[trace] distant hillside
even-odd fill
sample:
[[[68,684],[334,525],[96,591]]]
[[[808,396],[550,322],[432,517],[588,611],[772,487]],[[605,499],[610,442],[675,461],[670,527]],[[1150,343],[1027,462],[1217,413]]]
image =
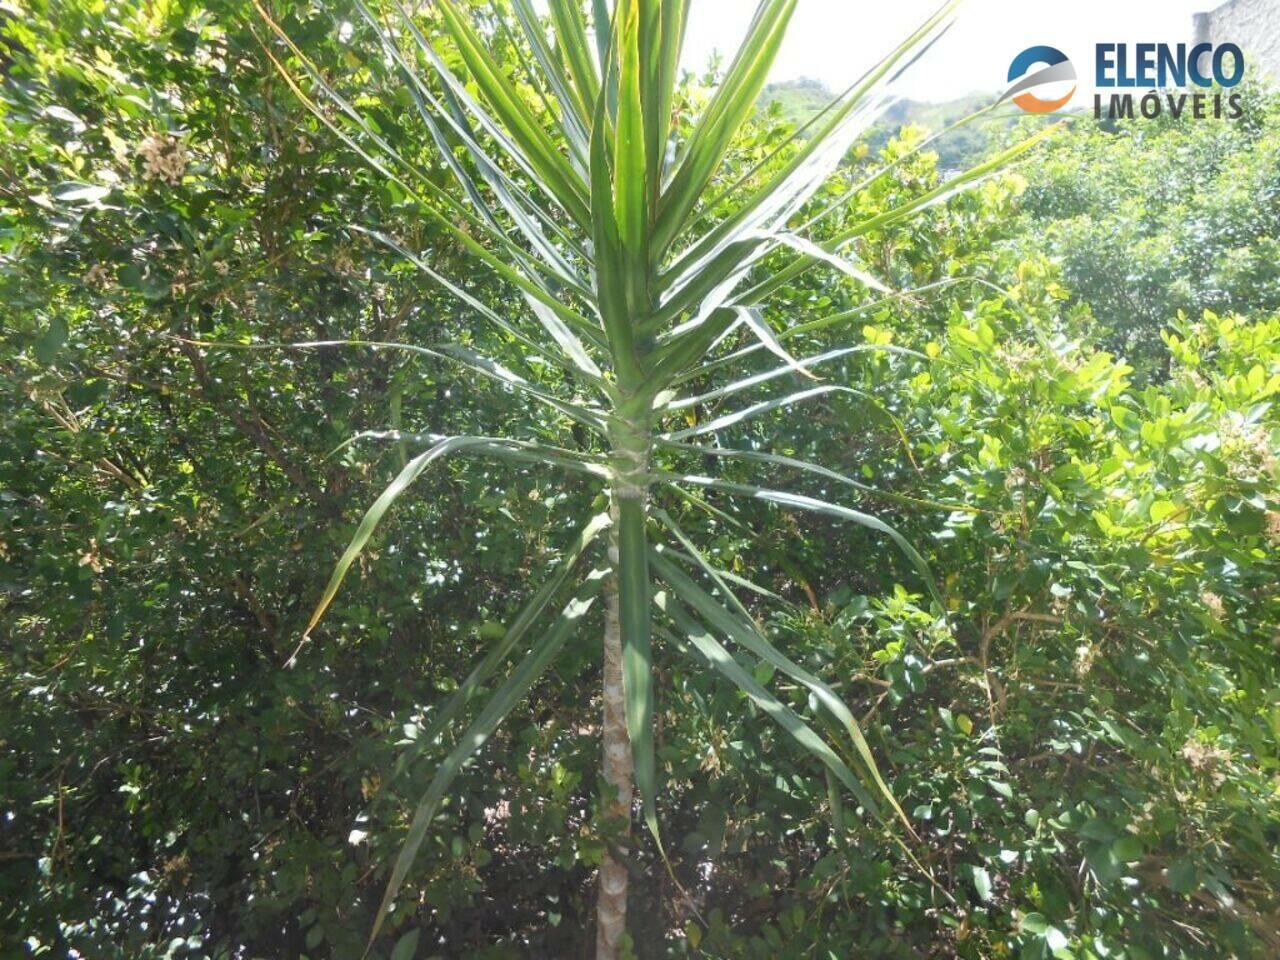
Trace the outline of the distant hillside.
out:
[[[880,150],[902,126],[913,124],[923,126],[931,132],[936,132],[989,103],[993,95],[988,93],[973,93],[944,103],[903,100],[893,104],[865,139],[872,150]],[[801,79],[768,85],[759,100],[761,110],[777,110],[783,120],[801,126],[828,105],[836,95],[816,80]],[[939,167],[944,170],[962,169],[981,159],[998,138],[1014,121],[1007,119],[984,119],[965,126],[937,142],[932,148],[939,154]]]
[[[782,118],[800,127],[829,104],[833,98],[833,94],[819,81],[803,78],[798,80],[769,84],[762,93],[759,102],[759,108],[766,110],[776,106]]]

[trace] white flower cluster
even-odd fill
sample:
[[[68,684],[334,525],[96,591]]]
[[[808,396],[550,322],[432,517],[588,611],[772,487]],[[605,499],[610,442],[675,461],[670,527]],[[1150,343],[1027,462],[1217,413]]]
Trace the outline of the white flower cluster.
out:
[[[112,284],[112,273],[109,267],[103,263],[94,263],[85,274],[84,279],[85,285],[94,290],[103,290]]]
[[[100,548],[96,539],[91,539],[87,549],[79,556],[79,565],[83,567],[88,567],[95,573],[102,573],[107,565],[108,565],[101,555]]]
[[[1203,743],[1193,736],[1184,743],[1181,753],[1196,773],[1208,775],[1218,785],[1225,781],[1225,773],[1219,768],[1232,758],[1228,751],[1216,745]]]
[[[1228,473],[1233,479],[1244,482],[1257,482],[1265,479],[1277,468],[1277,460],[1272,445],[1269,431],[1261,425],[1248,423],[1237,413],[1224,418],[1219,427],[1219,454],[1226,463]]]
[[[173,135],[154,135],[147,138],[137,150],[143,161],[143,176],[147,179],[161,180],[171,185],[178,185],[184,176],[188,160],[188,153],[185,146],[179,138]]]
[[[1013,372],[1019,372],[1037,359],[1037,350],[1032,344],[1016,341],[1009,341],[997,345],[995,352],[996,358]]]
[[[1098,649],[1089,643],[1082,643],[1075,650],[1074,671],[1078,677],[1083,678],[1089,675],[1093,668],[1098,655]]]

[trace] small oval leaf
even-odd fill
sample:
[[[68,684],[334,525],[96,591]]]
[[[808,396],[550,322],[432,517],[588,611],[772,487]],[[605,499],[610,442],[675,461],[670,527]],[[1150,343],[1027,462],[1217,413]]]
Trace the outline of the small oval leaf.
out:
[[[420,935],[420,929],[414,929],[401,936],[392,951],[390,960],[411,960],[415,956]]]

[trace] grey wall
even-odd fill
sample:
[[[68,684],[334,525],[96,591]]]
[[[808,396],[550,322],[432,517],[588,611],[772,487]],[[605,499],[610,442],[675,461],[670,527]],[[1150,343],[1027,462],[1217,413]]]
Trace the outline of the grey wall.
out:
[[[1230,0],[1214,10],[1193,15],[1193,42],[1236,43],[1244,51],[1246,63],[1246,79],[1261,80],[1260,74],[1268,74],[1272,85],[1280,78],[1280,0]]]

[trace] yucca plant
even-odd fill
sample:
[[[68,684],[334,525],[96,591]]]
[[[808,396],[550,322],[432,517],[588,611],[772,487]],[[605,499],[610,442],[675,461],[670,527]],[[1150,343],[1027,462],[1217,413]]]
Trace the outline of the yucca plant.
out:
[[[708,663],[793,737],[827,776],[836,811],[846,791],[871,815],[903,817],[851,712],[826,682],[804,669],[766,639],[734,591],[750,584],[715,567],[653,495],[667,487],[716,491],[863,525],[892,540],[931,584],[924,559],[891,526],[860,510],[792,492],[682,472],[681,461],[728,458],[819,475],[864,495],[866,486],[819,465],[773,454],[697,442],[749,418],[849,388],[820,383],[690,426],[689,409],[797,374],[814,379],[821,365],[863,350],[890,349],[862,343],[796,358],[787,345],[803,334],[851,319],[849,313],[776,327],[761,310],[769,295],[811,267],[832,268],[892,297],[848,255],[852,241],[981,180],[1030,147],[1034,137],[924,195],[815,243],[813,229],[858,194],[856,188],[814,213],[809,202],[889,102],[889,82],[950,25],[955,3],[948,3],[792,139],[732,183],[725,183],[726,156],[753,112],[797,0],[761,0],[741,47],[695,120],[678,125],[673,114],[689,0],[595,0],[588,11],[575,0],[549,0],[545,19],[529,0],[513,0],[474,15],[474,5],[434,0],[426,14],[352,1],[381,46],[376,62],[401,74],[422,127],[457,182],[458,194],[441,189],[347,99],[260,6],[276,37],[263,45],[292,89],[338,137],[421,202],[422,213],[521,296],[527,310],[501,314],[434,269],[424,256],[371,228],[366,233],[397,250],[520,348],[543,358],[556,369],[544,382],[455,344],[364,344],[415,352],[461,365],[547,407],[566,435],[559,447],[512,437],[377,434],[423,445],[365,514],[310,619],[309,636],[388,509],[432,463],[452,453],[548,465],[593,478],[607,495],[608,509],[583,519],[575,543],[423,735],[455,742],[419,804],[374,924],[377,936],[437,811],[462,767],[546,671],[594,606],[603,606],[603,776],[615,800],[610,813],[629,825],[636,790],[643,818],[660,848],[653,729],[654,636]],[[597,957],[617,957],[626,926],[628,832],[623,830],[599,871]],[[809,690],[819,709],[813,724],[788,707],[741,665],[761,660]],[[519,40],[518,67],[509,70],[489,49],[496,28]],[[762,350],[776,357],[775,368],[743,373]],[[505,677],[489,690],[490,679],[511,662]],[[462,719],[488,689],[468,725]]]

